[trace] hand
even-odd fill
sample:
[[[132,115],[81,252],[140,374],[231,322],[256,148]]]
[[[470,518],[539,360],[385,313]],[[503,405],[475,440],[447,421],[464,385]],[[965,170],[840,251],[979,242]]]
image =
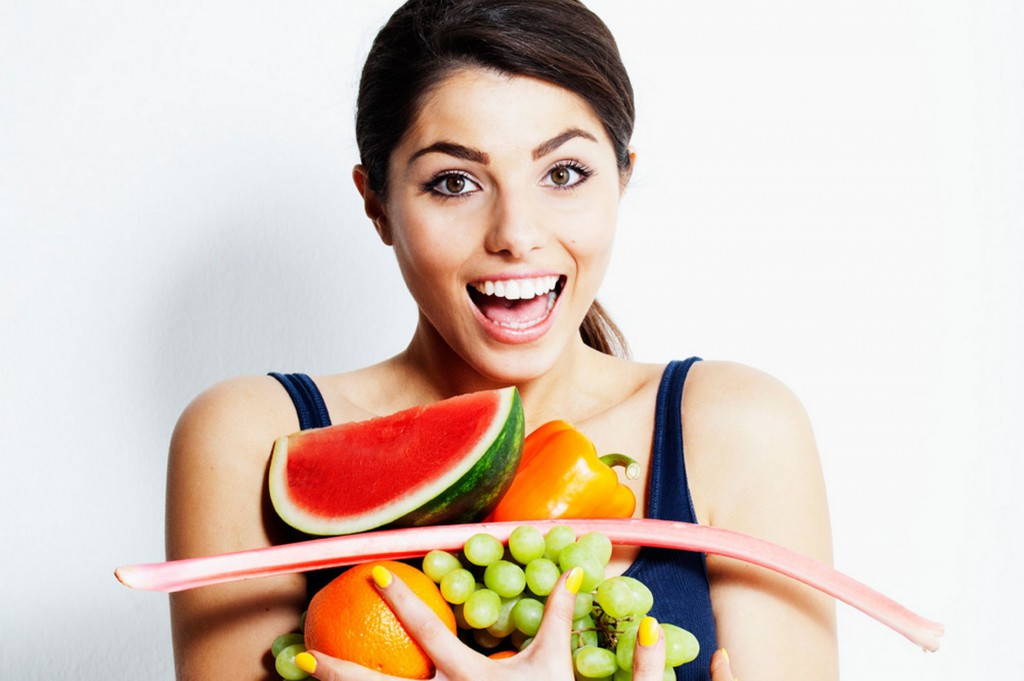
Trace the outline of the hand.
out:
[[[571,571],[562,576],[549,597],[540,629],[530,645],[515,656],[493,660],[467,647],[450,632],[433,611],[416,596],[401,580],[393,576],[390,584],[378,590],[412,636],[434,662],[437,669],[434,681],[509,681],[527,679],[538,681],[574,681],[570,647],[573,608],[581,574],[573,581]],[[306,653],[295,660],[321,681],[405,681],[347,661],[339,660],[315,651]],[[665,661],[664,637],[657,623],[652,620],[645,625],[647,636],[639,636],[635,652],[633,677],[635,681],[662,681]],[[640,638],[655,639],[647,645],[641,645]]]

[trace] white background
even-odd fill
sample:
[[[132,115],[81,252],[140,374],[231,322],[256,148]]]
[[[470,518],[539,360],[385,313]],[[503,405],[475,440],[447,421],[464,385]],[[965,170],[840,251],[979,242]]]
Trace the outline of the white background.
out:
[[[693,354],[744,361],[775,374],[801,395],[815,425],[831,498],[837,567],[948,626],[942,650],[929,655],[857,611],[840,605],[842,672],[847,680],[1006,678],[1019,675],[1019,628],[1010,624],[1022,607],[1021,464],[1024,123],[1024,9],[1013,0],[696,2],[591,2],[615,32],[637,88],[639,168],[625,200],[616,254],[602,296],[643,360],[664,361]],[[404,347],[415,316],[388,250],[379,245],[351,189],[353,97],[360,61],[394,2],[129,1],[4,0],[0,6],[0,430],[3,435],[0,510],[4,556],[0,565],[0,674],[17,679],[172,679],[166,596],[128,591],[112,578],[115,565],[161,560],[166,445],[177,415],[199,390],[227,376],[276,370],[332,373],[376,361]]]

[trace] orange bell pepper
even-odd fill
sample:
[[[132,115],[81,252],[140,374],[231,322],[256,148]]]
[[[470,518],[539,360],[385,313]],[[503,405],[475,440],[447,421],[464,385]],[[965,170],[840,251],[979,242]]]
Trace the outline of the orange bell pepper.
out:
[[[632,516],[636,506],[636,499],[631,489],[620,483],[613,466],[624,466],[627,479],[637,479],[640,468],[636,461],[622,454],[610,454],[599,457],[593,443],[569,423],[558,420],[546,423],[526,437],[518,470],[511,486],[491,515],[493,521],[563,518],[623,518]]]

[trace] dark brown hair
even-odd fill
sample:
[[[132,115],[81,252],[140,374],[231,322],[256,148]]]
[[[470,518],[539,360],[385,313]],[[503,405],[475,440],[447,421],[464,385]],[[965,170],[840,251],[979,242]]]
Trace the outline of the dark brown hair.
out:
[[[509,74],[538,78],[571,91],[586,101],[601,121],[613,145],[618,166],[625,177],[631,167],[629,145],[635,117],[633,91],[613,37],[604,23],[578,0],[410,0],[399,8],[377,35],[363,68],[357,99],[356,138],[371,190],[383,198],[387,193],[390,156],[416,117],[424,95],[455,70],[468,67],[487,68]],[[611,355],[628,356],[625,338],[596,300],[580,327],[585,344]]]

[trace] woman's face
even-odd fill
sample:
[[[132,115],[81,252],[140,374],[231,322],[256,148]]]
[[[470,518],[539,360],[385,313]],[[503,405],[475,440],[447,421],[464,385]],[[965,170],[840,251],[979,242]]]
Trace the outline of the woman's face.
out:
[[[613,148],[601,123],[582,99],[566,90],[537,79],[507,76],[481,68],[456,71],[427,95],[417,118],[391,157],[388,194],[379,226],[386,240],[393,244],[402,274],[425,320],[461,358],[481,373],[498,380],[521,381],[548,371],[569,349],[582,347],[577,329],[595,297],[610,257],[622,184]]]

